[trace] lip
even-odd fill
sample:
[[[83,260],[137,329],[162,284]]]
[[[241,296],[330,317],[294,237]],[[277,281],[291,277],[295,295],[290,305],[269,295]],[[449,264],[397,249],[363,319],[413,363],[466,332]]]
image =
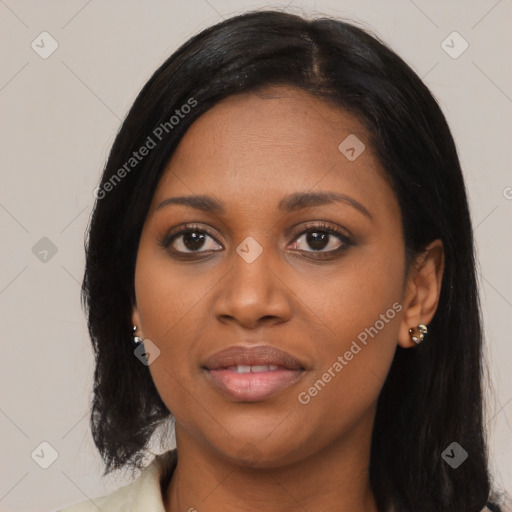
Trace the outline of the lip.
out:
[[[254,346],[232,346],[215,353],[204,361],[202,366],[209,370],[216,370],[222,368],[228,368],[232,366],[243,365],[249,366],[264,365],[274,365],[282,367],[289,370],[297,370],[304,369],[302,364],[294,357],[288,353],[270,345],[258,345]]]
[[[305,371],[304,366],[292,355],[269,345],[259,345],[250,347],[238,346],[230,347],[212,355],[203,363],[202,367],[210,384],[221,393],[235,401],[255,402],[265,400],[289,387],[299,380]],[[268,366],[273,365],[276,369],[265,371],[238,373],[234,367],[239,366]]]

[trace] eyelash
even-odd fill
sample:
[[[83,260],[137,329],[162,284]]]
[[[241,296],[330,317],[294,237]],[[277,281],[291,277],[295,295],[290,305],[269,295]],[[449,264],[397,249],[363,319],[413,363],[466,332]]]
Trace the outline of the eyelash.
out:
[[[340,230],[325,222],[319,222],[304,227],[303,230],[296,234],[293,239],[295,241],[303,235],[315,231],[332,235],[339,239],[343,245],[336,249],[328,251],[299,251],[299,252],[318,255],[313,258],[309,256],[301,256],[310,259],[315,259],[319,260],[331,257],[341,253],[349,247],[355,245],[350,237]],[[183,252],[170,249],[170,245],[181,235],[192,232],[196,232],[205,234],[214,240],[217,244],[221,245],[212,234],[203,228],[196,224],[186,224],[179,231],[167,234],[158,240],[158,245],[167,250],[172,252],[177,258],[189,259],[199,254],[204,254],[208,255],[214,252],[219,252],[218,250],[208,251],[197,251]]]

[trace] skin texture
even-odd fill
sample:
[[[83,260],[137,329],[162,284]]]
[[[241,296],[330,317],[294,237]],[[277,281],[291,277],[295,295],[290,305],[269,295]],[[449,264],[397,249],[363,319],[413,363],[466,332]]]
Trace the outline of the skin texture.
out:
[[[431,320],[438,302],[443,266],[442,243],[435,240],[407,270],[399,204],[370,146],[365,128],[355,117],[304,92],[283,86],[227,98],[199,118],[188,130],[169,163],[158,186],[141,235],[135,275],[136,299],[132,317],[140,335],[153,341],[161,355],[148,367],[159,393],[175,418],[179,463],[164,496],[166,511],[287,511],[291,510],[368,512],[376,510],[368,477],[371,435],[377,400],[397,347],[414,348],[408,329]],[[229,346],[267,343],[290,353],[302,362],[306,370],[296,384],[260,402],[235,402],[212,387],[200,365],[207,357]],[[350,347],[360,334],[383,316],[388,320],[348,363],[305,405],[298,400]],[[289,193],[320,191],[344,194],[361,204],[371,216],[346,202],[335,202],[286,213],[278,210],[278,202]],[[225,204],[225,214],[205,212],[178,204],[156,208],[165,198],[198,194],[213,196]],[[187,236],[179,235],[165,248],[158,244],[161,239],[189,222],[210,234],[194,254],[184,243]],[[351,238],[349,246],[332,234],[318,250],[305,239],[322,220]],[[367,146],[364,152],[351,162],[337,148],[349,134],[354,134]],[[250,264],[235,249],[249,236],[262,247],[262,253]],[[341,246],[346,250],[323,259],[319,256]],[[391,318],[385,313],[397,302],[401,309]],[[190,254],[189,261],[175,257],[172,249]]]

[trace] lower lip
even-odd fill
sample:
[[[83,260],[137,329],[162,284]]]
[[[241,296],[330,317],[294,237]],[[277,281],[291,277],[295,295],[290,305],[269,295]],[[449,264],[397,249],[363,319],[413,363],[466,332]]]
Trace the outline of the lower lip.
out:
[[[206,370],[206,373],[213,386],[236,401],[256,402],[261,401],[287,388],[299,380],[304,370],[277,369],[272,371],[241,373],[223,368],[224,369]]]

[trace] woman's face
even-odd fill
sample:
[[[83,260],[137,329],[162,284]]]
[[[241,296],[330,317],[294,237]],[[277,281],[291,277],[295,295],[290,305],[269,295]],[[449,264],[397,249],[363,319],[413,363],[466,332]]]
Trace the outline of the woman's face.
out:
[[[158,185],[141,236],[136,267],[135,284],[137,304],[132,318],[140,333],[161,351],[148,367],[160,396],[175,418],[178,440],[188,438],[224,457],[263,466],[282,465],[316,453],[362,430],[369,435],[379,394],[394,355],[403,318],[402,303],[405,287],[405,257],[399,205],[368,142],[367,132],[355,117],[294,88],[279,87],[227,98],[195,121],[179,144]],[[288,353],[294,362],[273,358],[272,352],[233,355],[234,359],[215,359],[215,353],[231,347],[253,348],[264,344]],[[207,201],[196,202],[197,207],[168,200],[182,196],[207,196],[221,206],[209,210]],[[189,224],[188,233],[172,236]]]

